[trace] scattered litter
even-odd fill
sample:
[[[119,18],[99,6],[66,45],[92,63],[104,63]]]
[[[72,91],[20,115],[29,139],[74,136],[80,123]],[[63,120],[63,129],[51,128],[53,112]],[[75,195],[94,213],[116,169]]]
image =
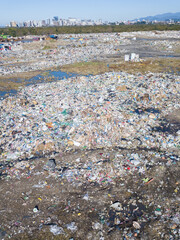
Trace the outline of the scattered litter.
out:
[[[64,233],[64,232],[63,228],[56,225],[51,225],[50,228],[50,232],[54,234],[55,235],[65,234]]]
[[[71,230],[73,232],[77,231],[78,228],[77,227],[75,222],[72,222],[66,225],[68,230]]]

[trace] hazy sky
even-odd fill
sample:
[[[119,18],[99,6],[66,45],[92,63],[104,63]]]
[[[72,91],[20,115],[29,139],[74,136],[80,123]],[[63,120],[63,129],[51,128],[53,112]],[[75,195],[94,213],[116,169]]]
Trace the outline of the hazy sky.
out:
[[[0,25],[10,24],[8,23],[13,20],[17,22],[21,22],[27,20],[45,20],[54,16],[58,16],[61,18],[65,18],[72,17],[82,19],[91,19],[96,20],[101,19],[104,21],[111,21],[130,20],[136,18],[159,14],[169,12],[180,12],[180,0],[87,0],[89,1],[83,0],[32,0],[1,0],[0,6],[1,10],[0,15]]]

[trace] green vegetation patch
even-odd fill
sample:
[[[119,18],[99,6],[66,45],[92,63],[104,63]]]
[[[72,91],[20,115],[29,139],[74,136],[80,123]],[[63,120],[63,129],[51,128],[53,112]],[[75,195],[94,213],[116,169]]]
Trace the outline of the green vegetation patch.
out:
[[[72,72],[85,75],[91,74],[94,75],[101,74],[110,70],[109,69],[107,66],[107,63],[103,62],[79,62],[77,63],[65,65],[62,68],[61,66],[61,71],[68,72]]]
[[[149,59],[142,62],[127,62],[121,61],[118,63],[112,63],[108,64],[105,62],[82,62],[63,66],[61,69],[62,71],[78,73],[78,74],[82,74],[86,75],[91,74],[93,75],[100,74],[110,71],[122,71],[133,74],[140,73],[144,74],[148,72],[158,73],[160,72],[164,73],[170,72],[168,73],[178,74],[179,71],[180,73],[180,68],[179,59],[177,58],[169,58],[161,59],[163,58],[159,59]]]
[[[142,24],[126,25],[122,24],[120,25],[110,25],[90,26],[69,26],[49,27],[40,27],[34,28],[30,27],[30,28],[25,27],[15,28],[0,28],[0,34],[9,35],[14,37],[30,35],[39,35],[60,34],[68,34],[89,33],[96,33],[117,32],[123,32],[144,31],[154,31],[175,30],[180,30],[180,25],[178,24]]]

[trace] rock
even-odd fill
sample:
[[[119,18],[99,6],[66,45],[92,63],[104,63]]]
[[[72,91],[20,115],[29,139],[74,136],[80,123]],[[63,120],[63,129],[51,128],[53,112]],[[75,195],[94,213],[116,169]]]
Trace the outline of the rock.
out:
[[[55,146],[53,142],[46,142],[48,143],[44,142],[39,144],[38,144],[34,151],[41,152],[51,152],[55,150]]]
[[[44,151],[45,145],[45,143],[41,143],[36,147],[35,151],[40,152]]]

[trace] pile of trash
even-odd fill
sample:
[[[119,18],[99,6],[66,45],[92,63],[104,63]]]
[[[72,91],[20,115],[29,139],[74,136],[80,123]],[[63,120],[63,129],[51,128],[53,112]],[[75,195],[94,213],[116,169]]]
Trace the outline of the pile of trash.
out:
[[[0,74],[7,76],[17,73],[41,70],[73,63],[84,61],[92,61],[97,60],[104,61],[108,55],[109,58],[118,54],[119,58],[123,58],[126,53],[125,61],[129,61],[131,57],[131,61],[139,62],[142,57],[139,51],[139,47],[146,49],[148,57],[154,48],[165,53],[173,55],[173,51],[178,51],[179,43],[179,31],[163,31],[161,32],[133,32],[115,33],[81,34],[62,34],[57,36],[59,40],[54,40],[54,42],[50,42],[49,40],[33,41],[19,41],[13,42],[2,51],[0,51],[1,66],[0,67]],[[0,46],[0,50],[5,48]],[[127,55],[131,53],[133,53],[128,57]],[[177,53],[175,57],[179,57]]]
[[[179,229],[180,216],[179,201],[179,181],[180,115],[179,88],[180,80],[178,75],[160,74],[132,75],[122,72],[112,72],[94,76],[77,76],[50,83],[44,83],[28,86],[19,90],[17,95],[8,97],[0,101],[0,179],[1,183],[0,206],[0,239],[54,239],[59,238],[72,240],[76,239],[103,240],[113,239],[117,240],[152,239],[179,239],[180,234]]]
[[[1,152],[0,159],[11,160],[29,158],[62,151],[69,151],[79,149],[93,149],[116,146],[130,149],[134,148],[161,149],[179,149],[179,136],[180,138],[179,125],[167,122],[165,116],[171,112],[180,109],[179,96],[179,77],[174,75],[153,74],[141,75],[131,75],[121,72],[114,72],[101,75],[83,77],[75,77],[55,82],[29,86],[19,91],[18,96],[10,97],[0,101],[0,134],[1,138],[0,142]]]
[[[36,47],[36,42],[31,42],[27,43],[21,42],[15,43],[11,46],[12,51],[6,51],[0,52],[2,56],[1,60],[0,75],[10,75],[16,73],[34,71],[51,68],[52,67],[62,66],[67,64],[71,64],[77,62],[94,60],[98,56],[102,56],[117,53],[113,44],[122,43],[126,41],[121,38],[114,35],[112,36],[109,35],[109,38],[112,37],[111,40],[104,42],[104,37],[106,40],[106,34],[96,34],[98,35],[93,35],[93,39],[90,35],[80,35],[75,39],[71,40],[70,35],[64,36],[59,36],[60,40],[56,44],[56,48],[55,46],[49,47],[52,45],[47,40],[45,45],[44,41],[37,43],[40,44]],[[32,48],[28,49],[28,46],[32,46]],[[81,42],[78,40],[82,38]],[[45,48],[47,44],[48,49]],[[118,43],[116,39],[116,38],[118,38]]]

